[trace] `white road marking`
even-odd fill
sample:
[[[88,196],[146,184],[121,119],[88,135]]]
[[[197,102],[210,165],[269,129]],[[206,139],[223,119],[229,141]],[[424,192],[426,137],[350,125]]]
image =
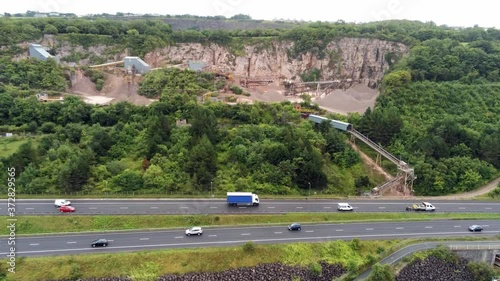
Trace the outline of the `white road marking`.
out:
[[[246,242],[248,240],[232,240],[230,241],[217,241],[203,242],[181,243],[162,244],[146,245],[139,245],[123,246],[113,247],[113,249],[117,249],[148,248],[146,247],[153,248],[167,247],[182,246],[206,245],[221,244],[230,244]],[[459,232],[437,232],[435,233],[418,233],[378,234],[356,235],[357,238],[394,237],[407,236],[412,237],[416,237],[424,235],[456,235],[461,233]],[[263,239],[256,239],[252,242],[265,242],[288,241],[313,240],[324,239],[351,239],[353,235],[340,236],[330,236],[308,237],[279,238]],[[96,250],[90,247],[84,247],[86,248],[70,249],[43,250],[31,251],[23,251],[15,252],[19,254],[48,253],[49,252],[64,252],[87,251],[94,251]],[[0,252],[0,255],[5,255],[10,254],[7,252]],[[500,233],[500,231],[491,231],[488,233]]]
[[[67,244],[74,244],[78,242],[76,242],[67,242]]]
[[[93,209],[98,209],[95,207],[90,207],[88,208],[92,210]]]
[[[378,209],[385,209],[387,207],[378,207]]]
[[[396,227],[396,229],[404,229],[404,227]]]
[[[217,237],[217,235],[207,235],[210,237]]]
[[[213,206],[209,208],[214,209],[218,208],[219,207],[215,207]]]
[[[489,227],[489,225],[482,225],[485,227]]]
[[[114,240],[107,240],[110,242],[114,242]]]
[[[282,232],[274,232],[274,234],[282,234]]]
[[[427,226],[424,228],[428,229],[432,228],[432,226]]]
[[[304,207],[295,207],[298,209],[302,209]]]
[[[181,209],[188,209],[188,207],[183,206],[181,207],[179,208]]]
[[[276,208],[274,207],[268,207],[266,208],[272,209]]]
[[[35,208],[24,208],[27,210],[33,210]]]
[[[249,233],[243,233],[240,235],[246,235],[247,236],[251,234]]]
[[[39,243],[36,243],[32,244],[28,244],[31,246],[35,246],[39,245]]]
[[[366,230],[375,230],[372,228],[366,228]]]
[[[335,231],[343,231],[343,229],[338,229]]]
[[[128,209],[128,207],[120,207],[120,209]]]
[[[140,240],[149,240],[149,238],[140,238]]]
[[[158,209],[158,207],[149,207],[152,209]]]
[[[308,230],[310,231],[306,231],[304,232],[311,233],[315,231],[312,230]]]
[[[457,225],[459,226],[456,225],[453,227],[458,228],[463,227],[459,225]]]
[[[467,209],[464,207],[459,207],[459,209]]]
[[[183,236],[182,236],[178,236],[174,238],[179,239],[183,238]]]
[[[241,209],[245,209],[247,207],[238,207]]]
[[[324,207],[324,209],[331,209],[331,207]]]

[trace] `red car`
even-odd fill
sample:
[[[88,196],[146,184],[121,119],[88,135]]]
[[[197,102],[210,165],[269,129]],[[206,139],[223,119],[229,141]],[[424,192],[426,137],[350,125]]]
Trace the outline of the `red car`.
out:
[[[59,208],[60,212],[75,212],[76,208],[75,210],[75,207],[66,205],[67,206],[62,206]]]

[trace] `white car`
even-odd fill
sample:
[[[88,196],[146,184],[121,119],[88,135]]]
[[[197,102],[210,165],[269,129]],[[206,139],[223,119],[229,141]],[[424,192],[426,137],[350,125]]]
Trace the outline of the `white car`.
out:
[[[194,235],[202,235],[203,233],[203,229],[200,227],[193,227],[191,228],[186,230],[185,233],[187,236]]]
[[[58,208],[62,206],[70,206],[71,204],[71,202],[67,200],[62,199],[58,199],[56,200],[55,201],[55,207],[59,207]]]
[[[338,208],[336,208],[340,211],[353,211],[353,207],[351,206],[349,205],[351,204],[345,203],[338,203]]]

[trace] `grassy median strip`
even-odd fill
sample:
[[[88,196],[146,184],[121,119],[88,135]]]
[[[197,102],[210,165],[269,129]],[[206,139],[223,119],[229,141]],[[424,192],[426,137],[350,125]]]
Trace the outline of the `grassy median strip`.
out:
[[[17,216],[17,235],[29,234],[58,233],[96,231],[124,230],[191,227],[192,226],[219,226],[285,224],[294,222],[307,223],[324,223],[378,221],[397,221],[443,219],[500,219],[500,213],[415,213],[411,212],[393,213],[297,213],[250,215],[126,215],[94,216],[82,216],[61,214],[54,216]],[[8,235],[9,228],[3,228],[1,234]]]

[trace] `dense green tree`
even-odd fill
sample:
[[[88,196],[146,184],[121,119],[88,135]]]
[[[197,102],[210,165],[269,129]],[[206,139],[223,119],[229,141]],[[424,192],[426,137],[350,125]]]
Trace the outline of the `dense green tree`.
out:
[[[118,175],[112,178],[112,183],[116,188],[118,191],[131,192],[139,190],[143,187],[144,181],[140,173],[137,171],[127,169]]]
[[[59,172],[58,181],[59,187],[60,189],[68,192],[81,191],[83,187],[87,182],[91,175],[90,164],[91,166],[91,157],[88,153],[84,153],[81,155],[72,156],[62,167]]]
[[[192,113],[192,118],[190,121],[191,125],[190,130],[192,137],[192,143],[197,143],[199,139],[205,136],[208,138],[211,143],[217,143],[218,139],[217,125],[217,121],[212,111],[209,110],[204,107],[195,107]]]
[[[8,158],[6,162],[9,163],[8,167],[14,167],[16,174],[20,174],[31,164],[38,165],[40,160],[38,155],[38,151],[31,140],[27,141],[27,142],[20,145],[18,150]]]
[[[213,179],[217,170],[217,163],[216,158],[214,153],[215,149],[209,138],[205,134],[198,139],[198,140],[189,153],[190,154],[186,167],[187,171],[191,176],[193,178],[193,182],[203,189],[205,189],[209,186]]]
[[[95,130],[92,134],[92,136],[91,140],[89,144],[90,148],[94,151],[97,156],[106,156],[110,148],[114,145],[114,141],[108,133],[108,132],[99,126],[96,126]]]
[[[171,127],[165,115],[153,116],[149,118],[148,122],[149,122],[148,126],[146,130],[145,139],[145,150],[144,155],[147,159],[151,159],[155,154],[160,152],[159,146],[164,144],[169,140],[171,131]]]

